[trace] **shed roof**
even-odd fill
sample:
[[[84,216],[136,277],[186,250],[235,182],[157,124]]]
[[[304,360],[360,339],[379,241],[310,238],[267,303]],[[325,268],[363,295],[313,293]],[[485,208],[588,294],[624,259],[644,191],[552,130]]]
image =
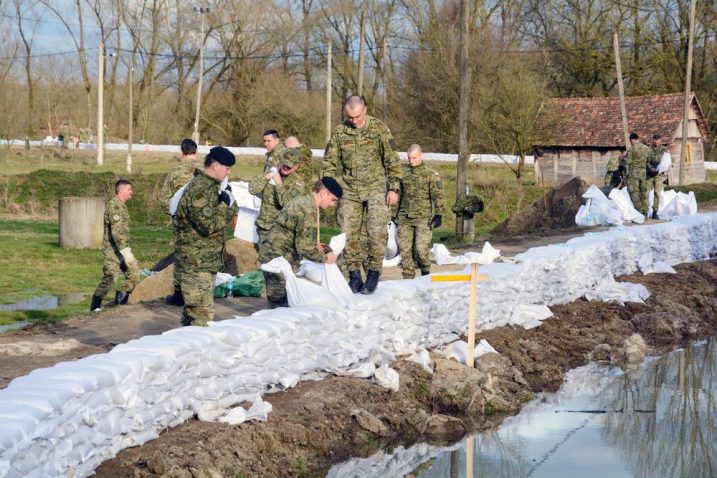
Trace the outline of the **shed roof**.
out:
[[[594,147],[622,147],[624,142],[619,97],[601,97],[595,98],[575,97],[573,98],[555,98],[550,100],[540,118],[543,131],[539,146]],[[643,140],[659,132],[665,141],[671,142],[682,120],[684,104],[684,94],[680,93],[630,97],[625,98],[629,129],[638,133]],[[695,95],[692,94],[692,106],[696,113],[698,126],[703,137],[708,137],[709,130],[700,106]]]

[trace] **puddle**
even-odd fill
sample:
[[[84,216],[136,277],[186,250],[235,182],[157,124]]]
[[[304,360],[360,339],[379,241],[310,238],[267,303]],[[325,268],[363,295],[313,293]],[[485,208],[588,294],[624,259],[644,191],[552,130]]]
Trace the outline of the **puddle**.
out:
[[[354,459],[331,468],[328,477],[410,477],[421,478],[536,477],[577,476],[581,478],[694,477],[717,476],[717,343],[712,339],[664,356],[651,359],[636,371],[624,372],[616,367],[592,364],[569,372],[561,389],[556,394],[546,394],[527,404],[519,414],[508,418],[492,433],[475,435],[448,447],[418,444],[408,448],[399,447],[364,459]]]
[[[0,311],[19,311],[42,310],[50,310],[65,305],[77,304],[85,300],[86,294],[76,293],[59,296],[52,295],[35,297],[10,304],[4,304],[0,305]]]
[[[10,331],[20,329],[27,325],[31,323],[31,321],[27,320],[23,320],[25,321],[18,321],[8,324],[0,325],[0,334],[4,334]]]

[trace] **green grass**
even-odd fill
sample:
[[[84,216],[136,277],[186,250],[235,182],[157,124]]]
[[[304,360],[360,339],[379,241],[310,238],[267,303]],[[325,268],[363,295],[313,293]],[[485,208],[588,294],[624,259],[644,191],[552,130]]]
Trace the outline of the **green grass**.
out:
[[[77,250],[60,248],[58,240],[58,225],[54,222],[44,221],[0,220],[0,256],[2,260],[2,269],[0,275],[0,303],[13,303],[30,297],[76,293],[91,294],[102,276],[102,254],[97,250]],[[132,248],[142,268],[148,268],[171,251],[171,228],[153,225],[133,225],[131,233]],[[46,311],[0,311],[0,323],[30,319],[62,320],[85,310],[89,303],[88,299],[81,304],[69,305]]]

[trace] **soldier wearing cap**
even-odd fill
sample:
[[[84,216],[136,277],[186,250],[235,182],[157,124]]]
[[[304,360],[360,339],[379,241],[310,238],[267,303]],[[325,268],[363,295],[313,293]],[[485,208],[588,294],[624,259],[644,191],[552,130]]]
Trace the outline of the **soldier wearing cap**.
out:
[[[91,300],[90,311],[99,310],[102,301],[120,276],[124,276],[125,280],[122,286],[117,288],[115,296],[115,305],[126,304],[130,294],[139,282],[139,268],[130,246],[129,214],[125,203],[130,200],[133,194],[132,182],[125,179],[120,179],[115,184],[115,196],[107,202],[103,219],[104,229],[102,251],[104,259],[103,268],[103,277],[94,292]]]
[[[349,284],[353,292],[368,294],[375,292],[382,269],[387,243],[387,232],[386,225],[389,221],[389,208],[397,203],[402,172],[396,144],[388,127],[381,121],[367,114],[366,102],[362,96],[351,96],[345,101],[344,110],[346,120],[334,128],[324,154],[323,175],[336,177],[344,192],[337,210],[338,222],[347,239],[344,259],[349,275]],[[365,284],[362,278],[360,269],[365,261],[367,271]],[[368,248],[363,246],[367,235]],[[365,233],[362,239],[362,229]]]
[[[276,172],[263,173],[250,181],[249,186],[249,193],[262,198],[262,204],[255,224],[259,238],[259,248],[266,241],[269,231],[282,208],[292,199],[305,193],[305,184],[298,172],[302,167],[300,161],[300,152],[296,149],[288,149],[281,155],[281,164]]]
[[[226,228],[237,211],[237,206],[232,195],[230,186],[221,187],[230,174],[231,167],[235,164],[235,157],[228,149],[221,147],[213,147],[205,158],[203,170],[197,169],[182,195],[175,214],[176,226],[176,244],[177,264],[180,270],[181,288],[185,302],[182,319],[182,325],[205,325],[214,318],[214,304],[213,295],[216,273],[222,269]]]
[[[319,210],[335,207],[343,192],[341,187],[335,179],[330,177],[324,177],[315,183],[310,194],[306,194],[295,198],[286,205],[278,215],[266,241],[262,244],[259,254],[259,263],[266,263],[279,256],[283,257],[294,266],[298,266],[300,259],[304,258],[317,262],[336,263],[336,256],[327,245],[318,242]],[[288,305],[285,281],[282,275],[264,271],[269,309]]]

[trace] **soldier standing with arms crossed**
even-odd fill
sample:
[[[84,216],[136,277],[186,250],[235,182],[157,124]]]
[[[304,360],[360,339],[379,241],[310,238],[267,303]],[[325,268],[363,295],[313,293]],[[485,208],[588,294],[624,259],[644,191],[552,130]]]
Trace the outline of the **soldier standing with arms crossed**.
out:
[[[389,218],[389,207],[397,203],[401,176],[401,167],[396,144],[388,127],[381,121],[368,115],[365,100],[360,96],[351,96],[345,101],[344,110],[347,119],[335,127],[326,148],[323,163],[323,175],[336,178],[344,191],[337,210],[338,224],[347,237],[344,259],[349,275],[349,284],[353,293],[371,294],[375,292],[382,269],[387,243],[387,225]],[[368,253],[362,250],[361,230],[365,227],[368,234]],[[363,282],[360,269],[365,258],[367,266],[366,283]]]
[[[91,301],[90,310],[94,311],[100,308],[102,300],[113,286],[120,275],[124,275],[125,280],[123,286],[116,290],[115,305],[126,304],[129,296],[139,282],[139,268],[129,244],[130,237],[129,218],[128,211],[125,203],[132,197],[133,191],[131,181],[124,179],[120,179],[115,184],[115,195],[107,202],[103,219],[104,229],[102,248],[102,253],[104,257],[103,270],[104,275],[93,294]]]
[[[399,204],[396,222],[398,226],[397,237],[398,246],[401,257],[401,265],[404,279],[411,279],[415,277],[415,268],[414,255],[417,260],[422,275],[428,275],[430,271],[430,250],[432,242],[432,229],[440,227],[444,208],[444,195],[442,181],[439,174],[426,166],[423,162],[423,153],[421,147],[415,143],[408,147],[408,165],[404,165],[402,178]]]
[[[193,325],[206,326],[214,317],[214,300],[213,295],[216,273],[222,269],[226,228],[238,209],[228,186],[222,191],[221,184],[229,175],[231,167],[235,164],[235,157],[228,149],[221,147],[213,147],[205,158],[203,170],[196,170],[193,178],[184,190],[175,215],[176,221],[176,245],[177,263],[180,269],[181,287],[185,302],[181,325]]]
[[[640,141],[637,133],[633,132],[629,137],[631,145],[627,158],[628,175],[627,188],[632,202],[635,208],[647,218],[647,207],[646,174],[647,164],[652,155],[651,149]]]
[[[170,209],[170,203],[173,196],[177,191],[190,182],[194,175],[195,170],[202,167],[201,163],[196,160],[197,145],[193,140],[187,138],[182,141],[180,145],[181,155],[178,165],[168,173],[163,184],[161,192],[161,205],[164,212],[172,216],[173,232],[173,245],[176,245],[177,239],[176,220],[172,215]],[[173,294],[165,298],[166,303],[170,305],[183,306],[184,302],[181,289],[181,281],[177,259],[177,254],[175,249],[174,271],[173,280],[174,290]]]

